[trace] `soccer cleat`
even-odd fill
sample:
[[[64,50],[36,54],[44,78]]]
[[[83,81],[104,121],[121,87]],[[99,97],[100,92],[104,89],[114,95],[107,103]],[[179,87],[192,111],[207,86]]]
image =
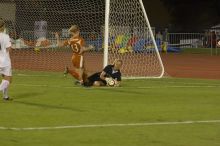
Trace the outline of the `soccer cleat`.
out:
[[[3,100],[8,101],[14,100],[12,98],[8,97],[7,98],[3,98]]]
[[[74,84],[77,85],[82,85],[82,82],[81,82],[77,80],[77,82],[76,80]]]
[[[68,73],[68,67],[66,66],[64,70],[64,77],[66,77]]]
[[[80,85],[80,81],[75,81],[74,84],[76,85]]]

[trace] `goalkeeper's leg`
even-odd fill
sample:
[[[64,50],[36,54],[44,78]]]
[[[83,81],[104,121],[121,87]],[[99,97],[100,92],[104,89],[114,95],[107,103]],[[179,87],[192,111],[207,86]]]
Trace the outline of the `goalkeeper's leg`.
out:
[[[100,74],[99,73],[95,73],[89,76],[88,76],[86,72],[83,72],[83,76],[82,74],[83,80],[83,85],[88,87],[89,86],[93,86],[94,82],[96,81]]]

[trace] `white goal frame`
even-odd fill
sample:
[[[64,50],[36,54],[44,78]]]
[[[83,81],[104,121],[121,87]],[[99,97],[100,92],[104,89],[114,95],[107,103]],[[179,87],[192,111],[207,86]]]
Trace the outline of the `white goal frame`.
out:
[[[153,43],[155,47],[156,53],[159,60],[160,65],[162,70],[160,75],[156,77],[127,77],[125,78],[131,79],[135,79],[152,78],[162,78],[164,74],[165,71],[163,63],[161,58],[160,55],[155,39],[153,32],[151,28],[152,28],[149,21],[146,11],[144,7],[143,2],[142,0],[139,0],[139,2],[141,6],[142,12],[143,10],[145,20],[146,20],[147,25],[149,29],[150,35],[152,39]],[[108,63],[108,48],[109,32],[109,23],[110,7],[110,1],[112,0],[106,0],[105,13],[105,21],[104,38],[104,50],[103,67],[105,67]]]

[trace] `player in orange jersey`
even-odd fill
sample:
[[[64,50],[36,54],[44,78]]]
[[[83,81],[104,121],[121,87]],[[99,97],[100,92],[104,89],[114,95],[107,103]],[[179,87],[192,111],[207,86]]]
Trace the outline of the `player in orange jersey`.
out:
[[[70,35],[71,33],[71,37],[70,39],[65,41],[61,41],[59,36],[58,33],[55,34],[57,39],[57,43],[59,47],[67,46],[71,47],[71,48],[73,52],[71,60],[73,67],[73,69],[72,70],[67,67],[65,67],[64,75],[70,74],[75,78],[80,81],[82,81],[82,75],[84,71],[84,66],[83,53],[86,51],[88,51],[94,48],[92,45],[88,45],[88,46],[85,45],[85,41],[80,35],[80,30],[78,26],[76,25],[72,25],[69,30]]]

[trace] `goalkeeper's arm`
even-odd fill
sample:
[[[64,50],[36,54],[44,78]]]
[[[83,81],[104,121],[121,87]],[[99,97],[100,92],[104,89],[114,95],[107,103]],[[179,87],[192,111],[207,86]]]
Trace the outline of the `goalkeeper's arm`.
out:
[[[100,75],[100,77],[101,79],[107,81],[105,82],[109,82],[109,80],[113,79],[109,77],[105,77],[106,73],[105,71],[102,71]]]
[[[102,71],[100,75],[100,78],[103,80],[107,81],[109,78],[105,77],[106,73],[105,71]]]

